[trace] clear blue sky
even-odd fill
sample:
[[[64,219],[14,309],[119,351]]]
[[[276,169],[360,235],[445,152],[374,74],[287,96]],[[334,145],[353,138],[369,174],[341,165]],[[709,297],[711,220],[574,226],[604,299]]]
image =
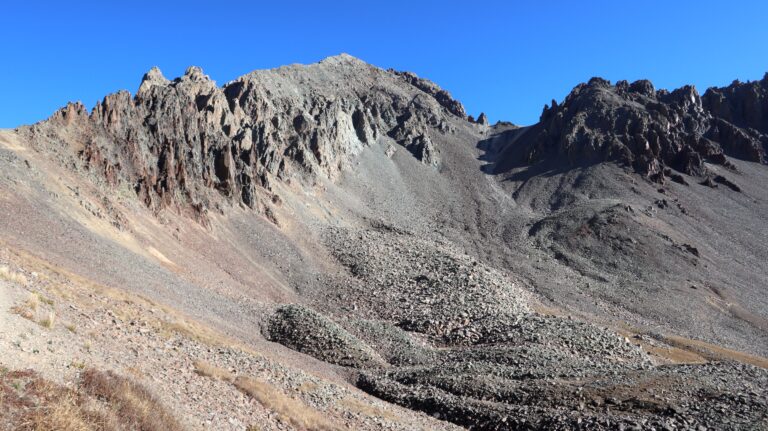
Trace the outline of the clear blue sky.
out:
[[[554,98],[561,100],[574,85],[598,75],[611,80],[649,78],[659,87],[670,88],[693,82],[702,92],[707,86],[728,84],[734,79],[759,80],[768,69],[768,1],[716,1],[495,1],[225,1],[56,1],[44,2],[8,0],[0,13],[0,101],[0,128],[39,121],[69,101],[82,100],[90,109],[102,96],[121,89],[136,90],[144,71],[157,64],[170,79],[181,74],[188,65],[200,65],[219,85],[249,71],[292,63],[310,63],[343,51],[381,67],[408,70],[433,80],[461,100],[472,115],[485,110],[492,122],[501,119],[527,125],[536,121],[544,104]]]

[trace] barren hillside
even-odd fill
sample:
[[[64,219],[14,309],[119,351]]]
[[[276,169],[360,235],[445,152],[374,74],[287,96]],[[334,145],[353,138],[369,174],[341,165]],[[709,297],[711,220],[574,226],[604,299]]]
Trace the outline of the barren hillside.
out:
[[[41,123],[0,132],[0,367],[0,427],[34,429],[44,416],[90,429],[460,429],[768,429],[768,271],[767,204],[768,78],[699,93],[693,87],[657,91],[649,81],[611,83],[596,77],[544,108],[539,124],[523,127],[472,118],[446,90],[411,73],[380,69],[345,54],[311,64],[256,71],[219,86],[195,66],[171,81],[154,68],[144,76],[135,95],[125,91],[109,95],[91,109],[72,102]],[[114,396],[115,386],[135,395],[131,401],[163,416],[151,424],[136,406]],[[69,394],[65,404],[51,401],[61,390]]]

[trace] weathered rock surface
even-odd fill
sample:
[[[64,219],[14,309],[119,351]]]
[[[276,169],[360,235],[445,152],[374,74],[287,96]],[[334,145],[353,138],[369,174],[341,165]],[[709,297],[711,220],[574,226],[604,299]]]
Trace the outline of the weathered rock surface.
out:
[[[649,81],[609,83],[597,78],[576,88],[563,103],[546,107],[539,124],[524,128],[501,122],[488,128],[486,116],[468,117],[460,103],[433,83],[406,72],[384,71],[343,54],[312,65],[253,72],[219,87],[197,67],[170,81],[155,68],[147,73],[134,97],[125,91],[107,97],[90,112],[81,104],[71,104],[40,124],[0,134],[1,237],[98,278],[180,308],[271,355],[360,388],[383,399],[474,429],[760,429],[766,414],[766,370],[730,361],[761,364],[767,347],[765,243],[765,117],[752,112],[764,108],[764,81],[711,90],[701,98],[692,87],[658,92]],[[302,398],[347,414],[355,408],[330,391],[320,398],[299,380],[282,377],[260,363],[252,369],[306,392]],[[243,360],[223,349],[193,347],[196,357],[237,369]],[[117,232],[98,215],[113,207],[136,227]],[[207,229],[165,208],[181,209],[205,222],[208,209],[218,210]],[[269,217],[273,204],[285,222],[276,226],[252,214],[261,210]],[[201,387],[194,391],[195,410],[203,410],[212,395]],[[411,429],[410,419],[400,428],[367,420],[361,429]],[[166,373],[165,379],[184,392],[184,381]],[[128,343],[114,357],[134,359]],[[88,315],[67,311],[87,325]],[[149,348],[141,359],[164,354]],[[163,369],[192,370],[169,363]]]
[[[657,429],[740,429],[758,424],[768,411],[763,386],[768,378],[767,370],[730,362],[701,365],[656,366],[638,343],[653,343],[653,339],[639,334],[631,340],[592,324],[570,318],[540,315],[521,305],[527,301],[504,276],[448,247],[395,229],[381,227],[363,232],[335,229],[327,234],[328,245],[349,272],[324,281],[330,287],[315,293],[324,305],[348,317],[337,322],[389,360],[390,367],[352,367],[359,370],[356,385],[374,396],[477,430],[596,429],[600,430]],[[312,345],[312,336],[306,336],[310,341],[293,348],[304,349]],[[488,293],[482,296],[476,286]]]
[[[386,363],[369,347],[328,318],[313,310],[300,305],[287,305],[278,308],[270,320],[266,335],[268,339],[277,342],[293,349],[330,363],[358,368],[377,367],[382,366]]]
[[[718,88],[714,87],[707,90],[702,97],[702,103],[705,109],[714,116],[742,128],[749,128],[754,129],[763,134],[768,133],[768,72],[762,80],[743,83],[736,81],[727,87]]]
[[[135,190],[145,204],[153,208],[175,205],[193,210],[202,216],[219,196],[255,208],[267,206],[271,181],[295,178],[310,184],[319,177],[335,178],[361,149],[371,145],[384,136],[392,138],[425,164],[440,166],[439,150],[433,142],[436,136],[453,132],[448,117],[465,118],[463,106],[433,83],[410,73],[384,71],[347,55],[340,55],[309,66],[291,66],[251,73],[219,87],[197,67],[190,67],[183,76],[170,81],[155,67],[147,73],[134,97],[125,91],[107,96],[89,114],[82,104],[70,104],[45,121],[22,131],[39,145],[71,149],[76,159],[65,159],[65,163],[79,164],[112,186],[124,184]]]
[[[605,161],[615,161],[631,167],[636,171],[660,182],[669,174],[668,168],[687,174],[702,177],[709,174],[705,162],[731,167],[727,157],[733,157],[765,164],[768,142],[760,112],[764,112],[764,84],[752,83],[720,90],[710,90],[704,101],[694,87],[686,86],[672,91],[656,90],[650,81],[643,80],[630,83],[621,80],[614,85],[602,78],[593,78],[588,83],[578,85],[559,105],[554,99],[550,106],[545,106],[538,124],[529,131],[524,141],[528,148],[526,155],[528,163],[558,158],[567,160],[572,166],[587,165]],[[742,113],[747,111],[757,113],[745,118]]]

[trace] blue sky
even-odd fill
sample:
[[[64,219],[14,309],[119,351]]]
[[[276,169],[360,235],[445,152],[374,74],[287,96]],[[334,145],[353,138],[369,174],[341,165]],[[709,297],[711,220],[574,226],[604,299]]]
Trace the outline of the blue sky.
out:
[[[597,75],[612,80],[649,78],[660,88],[671,88],[692,82],[702,91],[711,85],[727,85],[734,79],[759,80],[768,69],[768,1],[529,1],[318,1],[271,2],[219,0],[215,2],[109,1],[34,2],[6,1],[0,19],[0,44],[2,59],[0,70],[0,127],[12,127],[41,120],[68,101],[81,100],[90,108],[106,94],[125,88],[134,93],[144,72],[156,64],[170,78],[180,75],[188,65],[198,65],[220,84],[250,71],[292,63],[311,63],[343,51],[381,67],[409,70],[438,83],[465,104],[469,113],[487,112],[492,122],[500,119],[526,125],[537,121],[543,105],[554,98],[560,100],[577,84]]]

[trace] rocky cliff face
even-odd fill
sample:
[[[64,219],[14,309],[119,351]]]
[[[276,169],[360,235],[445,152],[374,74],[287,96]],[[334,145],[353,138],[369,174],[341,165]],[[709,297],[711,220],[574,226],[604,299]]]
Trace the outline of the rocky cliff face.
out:
[[[77,155],[73,162],[95,173],[111,185],[126,184],[133,188],[145,204],[153,208],[176,205],[191,209],[202,216],[219,196],[255,208],[262,208],[268,199],[272,181],[294,179],[311,182],[320,177],[334,179],[363,147],[373,144],[381,137],[389,137],[426,164],[439,168],[441,155],[432,140],[455,131],[452,122],[467,120],[462,105],[433,83],[413,74],[382,70],[346,55],[340,55],[309,66],[291,66],[251,73],[219,87],[197,67],[190,67],[182,77],[169,81],[156,67],[146,74],[135,97],[124,91],[107,96],[89,114],[81,103],[70,104],[45,121],[25,130],[35,142],[48,142],[59,150],[69,148]]]
[[[553,100],[551,106],[545,106],[540,121],[528,135],[527,162],[533,162],[554,158],[565,158],[572,164],[590,164],[605,161],[616,161],[632,167],[638,172],[660,182],[674,170],[701,178],[710,175],[705,162],[731,167],[726,156],[765,163],[768,140],[765,127],[766,91],[765,79],[759,83],[735,84],[725,89],[712,89],[702,98],[693,86],[686,86],[673,91],[656,90],[650,81],[643,80],[634,82],[620,81],[613,85],[602,78],[593,78],[588,83],[579,85],[559,104]]]
[[[766,73],[762,80],[743,83],[735,81],[728,87],[708,89],[702,97],[703,107],[714,116],[740,127],[754,129],[763,134],[768,134],[768,73]]]

